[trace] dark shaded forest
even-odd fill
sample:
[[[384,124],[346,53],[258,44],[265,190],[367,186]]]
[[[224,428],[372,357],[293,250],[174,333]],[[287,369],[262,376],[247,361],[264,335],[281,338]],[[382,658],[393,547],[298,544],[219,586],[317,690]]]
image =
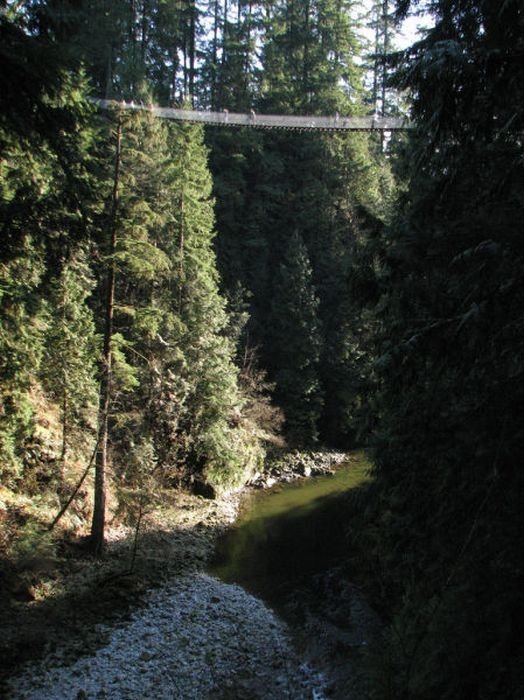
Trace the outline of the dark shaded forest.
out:
[[[216,494],[239,487],[264,468],[266,456],[295,447],[367,448],[373,462],[373,478],[348,515],[348,569],[364,586],[386,621],[384,643],[373,664],[373,699],[519,699],[524,693],[523,473],[524,279],[522,227],[524,208],[524,11],[519,0],[432,0],[426,5],[434,23],[407,50],[395,50],[395,32],[421,2],[374,0],[365,9],[348,0],[141,0],[0,2],[0,558],[13,559],[41,546],[40,527],[50,523],[83,532],[93,554],[103,554],[107,515],[139,522],[143,508],[164,487]],[[300,115],[409,115],[414,127],[407,133],[302,133],[205,127],[159,120],[147,112],[121,109],[121,101],[217,110]],[[92,97],[115,100],[112,110],[97,110]]]

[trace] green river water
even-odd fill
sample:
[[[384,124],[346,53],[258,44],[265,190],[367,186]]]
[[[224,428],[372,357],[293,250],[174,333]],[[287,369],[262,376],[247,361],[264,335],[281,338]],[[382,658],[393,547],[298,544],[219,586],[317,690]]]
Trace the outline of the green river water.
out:
[[[317,573],[336,563],[344,553],[345,539],[348,523],[346,496],[349,491],[363,485],[369,478],[369,463],[363,454],[353,454],[348,461],[338,466],[334,475],[304,479],[267,490],[255,492],[247,499],[236,525],[223,537],[210,572],[225,581],[238,583],[251,592],[275,604]]]

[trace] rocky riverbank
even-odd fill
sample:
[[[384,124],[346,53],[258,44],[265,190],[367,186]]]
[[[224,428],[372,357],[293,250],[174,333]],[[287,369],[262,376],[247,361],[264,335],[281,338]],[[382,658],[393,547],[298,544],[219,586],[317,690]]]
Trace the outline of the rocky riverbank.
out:
[[[323,697],[324,679],[303,663],[292,647],[286,628],[266,606],[237,586],[224,584],[202,573],[193,573],[177,577],[147,597],[145,605],[133,613],[130,620],[110,628],[101,628],[100,633],[108,637],[108,643],[95,652],[70,663],[58,652],[25,669],[24,673],[11,681],[9,688],[10,697],[31,700],[125,699],[186,700],[273,700],[277,698],[300,700]]]
[[[41,574],[35,597],[27,601],[11,600],[2,612],[0,656],[3,660],[4,696],[16,700],[47,700],[73,698],[158,698],[263,700],[338,697],[333,685],[328,693],[330,664],[334,659],[338,688],[345,686],[345,648],[361,645],[322,625],[325,611],[313,612],[314,604],[305,615],[299,653],[287,628],[265,605],[236,586],[227,585],[202,573],[214,550],[217,537],[236,520],[243,493],[235,493],[213,500],[181,492],[169,494],[169,503],[146,514],[137,543],[130,528],[119,527],[109,531],[110,543],[106,557],[98,563],[83,555],[77,546],[64,544],[61,558]],[[322,459],[312,453],[291,453],[268,467],[264,486],[271,479],[285,481],[329,471],[343,458],[339,453],[322,453]],[[354,593],[345,599],[355,610],[360,604]],[[316,638],[313,646],[302,643],[307,635]],[[47,596],[37,592],[47,585]],[[311,669],[324,668],[325,675]],[[352,692],[347,697],[363,697]]]
[[[107,551],[102,559],[96,561],[83,550],[82,541],[65,538],[49,557],[28,558],[21,567],[12,570],[2,566],[5,572],[0,581],[3,589],[0,599],[0,694],[3,698],[1,682],[16,673],[24,662],[54,655],[58,650],[70,660],[92,653],[108,642],[108,633],[98,626],[102,623],[119,624],[127,619],[131,611],[142,606],[149,592],[178,576],[203,571],[214,549],[216,538],[235,521],[242,494],[231,494],[218,500],[210,500],[181,491],[162,493],[162,507],[150,507],[143,519],[138,539],[132,527],[109,524],[107,534],[108,542]]]
[[[277,454],[267,460],[264,471],[254,475],[247,485],[254,488],[270,488],[279,483],[288,483],[304,477],[319,476],[333,474],[336,467],[347,459],[347,453],[333,450],[313,451],[304,451],[295,450],[282,454]]]

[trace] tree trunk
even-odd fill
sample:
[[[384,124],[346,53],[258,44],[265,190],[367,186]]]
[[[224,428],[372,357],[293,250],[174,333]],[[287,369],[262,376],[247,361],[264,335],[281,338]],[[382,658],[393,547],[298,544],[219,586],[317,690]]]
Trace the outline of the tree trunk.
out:
[[[142,16],[141,39],[141,56],[142,66],[144,66],[146,61],[146,53],[148,38],[148,13],[149,9],[148,4],[146,0],[144,0],[142,7]]]
[[[381,116],[385,116],[387,111],[386,106],[387,69],[387,55],[389,51],[389,17],[388,13],[389,9],[388,4],[388,0],[383,0],[383,31],[384,35],[383,40],[382,71],[381,98]]]
[[[373,73],[373,77],[372,100],[375,114],[379,114],[379,104],[378,100],[379,82],[379,74],[381,66],[381,53],[380,38],[381,32],[380,9],[377,2],[373,10],[374,15],[375,29],[374,58]]]
[[[179,246],[179,289],[178,310],[181,314],[183,300],[184,278],[184,248],[185,244],[184,231],[185,218],[184,209],[184,192],[182,189],[180,204],[180,218],[181,222]]]
[[[63,374],[62,405],[62,444],[60,461],[62,472],[62,479],[65,477],[66,463],[68,447],[69,430],[68,419],[68,392],[67,373],[64,369]]]
[[[60,463],[61,461],[61,477],[63,482],[65,477],[67,453],[68,445],[68,412],[69,408],[68,403],[68,379],[67,368],[63,356],[62,357],[62,445]],[[63,306],[62,311],[62,327],[61,332],[65,334],[65,330],[67,321],[66,317],[67,297],[67,292],[64,287],[64,291],[62,301]]]
[[[246,28],[245,40],[246,46],[244,69],[247,76],[250,70],[251,64],[251,48],[252,26],[252,21],[253,3],[250,1],[248,5],[247,14],[244,18],[244,21]],[[240,21],[239,23],[239,30],[240,28]]]
[[[102,553],[104,546],[106,499],[106,476],[107,468],[109,413],[111,398],[112,346],[114,302],[116,271],[114,256],[116,245],[117,214],[119,193],[119,181],[121,154],[121,137],[122,133],[121,116],[118,115],[116,138],[114,175],[109,226],[109,264],[107,274],[107,292],[106,297],[102,377],[101,375],[99,406],[99,444],[96,456],[95,469],[94,506],[91,533],[91,547],[94,554],[98,556]]]
[[[218,58],[218,46],[219,24],[219,1],[215,0],[214,7],[214,20],[213,29],[212,52],[211,92],[211,108],[214,110],[218,109],[217,92],[217,80]]]
[[[110,42],[108,42],[107,51],[106,76],[105,74],[105,99],[110,99],[112,96],[112,83],[113,85],[112,66],[113,58],[112,51],[112,47]]]
[[[221,61],[222,65],[226,64],[228,50],[229,48],[229,42],[228,17],[229,11],[228,0],[224,0],[223,7],[222,30],[222,54]]]
[[[192,2],[189,12],[190,12],[189,21],[189,88],[191,104],[192,108],[194,108],[195,80],[196,43],[196,38],[197,24],[196,19],[197,9],[194,2]]]
[[[311,106],[312,96],[310,76],[310,57],[309,52],[310,30],[310,1],[306,0],[304,7],[304,26],[303,39],[304,43],[303,48],[303,64],[302,71],[303,95],[305,98],[305,114]]]

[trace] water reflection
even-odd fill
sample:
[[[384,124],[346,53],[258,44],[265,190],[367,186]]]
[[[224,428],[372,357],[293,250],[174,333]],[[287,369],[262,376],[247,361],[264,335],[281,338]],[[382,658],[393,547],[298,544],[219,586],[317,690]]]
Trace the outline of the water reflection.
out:
[[[347,526],[347,512],[342,495],[369,480],[369,464],[362,454],[352,461],[339,466],[334,475],[308,479],[254,494],[245,508],[235,527],[226,534],[219,545],[216,559],[210,571],[227,582],[236,582],[251,592],[276,604],[281,596],[298,585],[300,581],[326,568],[338,558],[344,545],[344,531]]]

